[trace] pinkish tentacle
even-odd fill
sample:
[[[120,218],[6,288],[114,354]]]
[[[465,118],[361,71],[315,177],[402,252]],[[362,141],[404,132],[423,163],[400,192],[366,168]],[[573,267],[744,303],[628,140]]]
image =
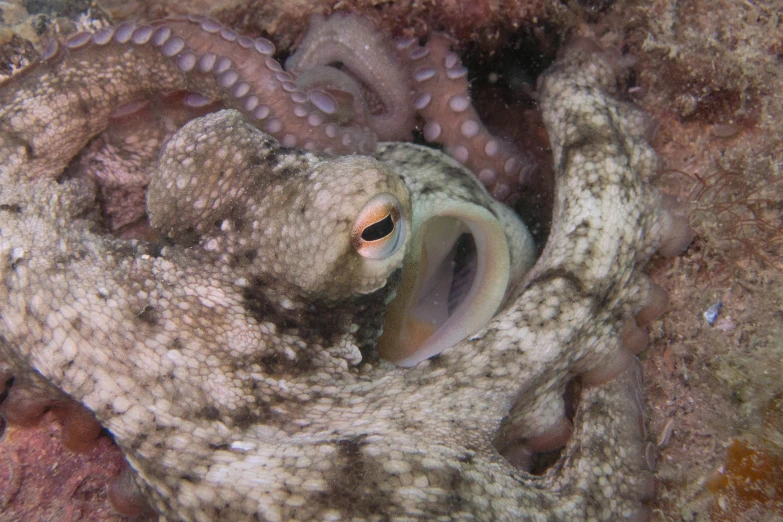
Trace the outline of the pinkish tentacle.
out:
[[[351,152],[369,153],[375,148],[373,135],[356,127],[327,130],[327,115],[314,105],[296,85],[294,76],[282,70],[280,64],[272,58],[275,48],[271,42],[263,38],[252,39],[238,34],[214,20],[191,17],[187,20],[163,21],[162,26],[171,28],[175,36],[184,39],[185,48],[176,55],[177,66],[185,72],[204,73],[194,76],[192,83],[206,83],[204,93],[211,96],[214,90],[210,80],[203,80],[212,75],[219,88],[223,90],[221,99],[224,103],[245,113],[251,122],[281,140],[282,145],[310,149],[331,149],[338,153]],[[165,42],[161,48],[166,53]]]
[[[302,91],[294,73],[284,71],[273,57],[274,45],[266,39],[241,36],[212,19],[194,16],[168,19],[141,26],[127,22],[92,33],[77,33],[62,43],[52,41],[43,52],[39,64],[8,80],[18,84],[0,97],[0,123],[10,126],[15,139],[0,143],[0,152],[14,160],[15,171],[2,174],[55,175],[89,139],[104,130],[117,108],[146,99],[150,91],[192,91],[185,104],[200,106],[215,100],[243,112],[251,123],[279,139],[284,146],[323,150],[335,153],[372,153],[376,136],[381,139],[409,139],[415,110],[425,119],[424,138],[444,145],[446,151],[473,171],[497,199],[506,200],[537,169],[534,159],[489,133],[471,104],[466,73],[446,36],[434,35],[425,48],[412,39],[397,41],[398,57],[371,20],[348,14],[334,14],[328,19],[313,16],[313,25],[297,53],[286,63],[291,70],[330,69],[335,74],[308,73],[301,83],[307,93]],[[30,100],[46,104],[46,93],[35,92],[40,74],[53,73],[66,91],[75,93],[70,101],[77,116],[68,115],[73,132],[65,136],[33,135],[29,129],[47,127],[54,118],[64,118],[61,106],[32,115]],[[366,95],[350,74],[324,65],[338,60],[380,98],[387,112],[368,116]],[[105,77],[105,88],[89,90],[69,71],[73,60],[86,60],[82,72]],[[38,150],[58,150],[59,157],[45,164],[36,159]]]
[[[352,122],[358,125],[371,125],[371,116],[362,87],[357,80],[343,71],[331,66],[323,65],[315,65],[297,75],[296,83],[301,90],[307,93],[308,99],[324,113],[334,117],[338,122],[345,123]]]
[[[0,140],[0,155],[10,159],[0,177],[13,179],[19,176],[53,176],[62,171],[65,165],[91,138],[105,129],[113,112],[119,107],[145,98],[150,91],[193,91],[243,112],[251,123],[279,139],[283,145],[345,153],[374,151],[375,138],[368,130],[353,126],[342,126],[329,122],[327,116],[298,89],[291,74],[285,72],[273,57],[274,45],[266,39],[241,36],[213,20],[199,17],[160,20],[149,25],[138,25],[127,22],[92,33],[78,33],[61,42],[53,41],[43,50],[39,63],[8,80],[14,84],[0,93],[0,123],[14,139]],[[56,77],[59,92],[73,93],[67,97],[54,99],[40,88],[40,76],[48,74]],[[55,120],[67,120],[68,132],[56,134],[34,133],[31,129],[51,128]],[[85,88],[82,74],[100,78],[99,88]],[[40,150],[50,151],[42,161]]]
[[[414,106],[426,121],[423,131],[426,140],[443,144],[447,152],[474,172],[497,199],[505,200],[520,186],[525,184],[537,167],[534,157],[523,153],[505,141],[492,135],[482,123],[471,102],[466,69],[462,65],[457,55],[450,50],[451,39],[442,34],[434,34],[423,48],[412,39],[403,39],[396,41],[399,55],[409,62],[416,88]]]
[[[348,73],[327,66],[331,63],[341,62],[349,72],[359,78],[383,102],[386,112],[371,116],[370,126],[381,140],[410,139],[414,109],[425,119],[424,137],[429,141],[443,144],[449,154],[472,170],[496,198],[505,200],[520,186],[525,184],[537,167],[535,160],[489,132],[480,119],[471,103],[466,70],[455,53],[450,50],[451,39],[443,35],[433,35],[426,47],[420,47],[414,38],[397,40],[397,57],[388,49],[388,45],[371,20],[350,14],[336,13],[327,19],[319,15],[312,17],[310,29],[296,53],[285,62],[287,70],[307,75],[300,87],[307,92],[314,87],[330,88],[349,93],[359,106],[367,104],[366,97],[357,92],[359,87]],[[361,121],[362,109],[342,106],[342,112],[353,112],[357,122]]]
[[[410,141],[415,115],[412,105],[410,77],[405,72],[387,38],[370,19],[352,14],[337,12],[328,18],[318,15],[311,17],[309,29],[297,52],[286,61],[286,70],[301,73],[315,67],[340,62],[376,94],[384,106],[384,112],[371,115],[370,126],[381,141]]]

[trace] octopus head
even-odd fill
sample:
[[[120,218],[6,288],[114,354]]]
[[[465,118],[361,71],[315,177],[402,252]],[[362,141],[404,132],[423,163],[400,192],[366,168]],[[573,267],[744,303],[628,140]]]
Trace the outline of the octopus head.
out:
[[[253,291],[278,311],[307,315],[317,309],[344,310],[354,323],[383,334],[377,347],[382,357],[408,367],[437,354],[483,327],[501,306],[508,286],[532,265],[532,241],[520,219],[490,198],[481,184],[454,163],[431,150],[407,144],[388,144],[375,158],[360,156],[338,157],[278,147],[276,141],[249,126],[238,112],[226,111],[192,122],[170,141],[161,155],[160,167],[148,190],[148,211],[152,225],[168,240],[181,244],[198,243],[205,249],[230,258],[229,266],[237,267],[252,284]],[[215,158],[236,157],[229,169],[214,169]],[[196,130],[199,137],[195,145],[188,139]],[[383,326],[378,322],[385,308]]]

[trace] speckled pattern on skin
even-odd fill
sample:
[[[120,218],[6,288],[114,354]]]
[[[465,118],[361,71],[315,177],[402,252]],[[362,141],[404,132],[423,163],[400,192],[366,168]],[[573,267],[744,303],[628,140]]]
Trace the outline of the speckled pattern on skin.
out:
[[[167,193],[153,183],[149,195],[151,221],[173,239],[164,244],[118,240],[93,231],[94,186],[83,180],[53,180],[59,172],[47,165],[47,153],[59,159],[57,151],[38,151],[34,164],[14,153],[0,158],[0,335],[0,356],[16,379],[12,387],[54,397],[64,393],[86,405],[115,437],[156,510],[171,520],[383,520],[395,517],[440,520],[632,520],[642,517],[650,479],[643,447],[637,366],[621,373],[619,362],[631,360],[620,339],[656,292],[641,270],[656,248],[672,253],[682,246],[681,229],[647,179],[655,170],[655,156],[644,140],[643,116],[615,98],[614,68],[602,56],[574,46],[540,80],[540,101],[555,156],[557,190],[552,231],[545,249],[533,270],[517,285],[509,305],[478,335],[411,369],[400,369],[371,356],[383,306],[396,279],[397,255],[377,266],[341,264],[340,248],[345,245],[346,194],[316,180],[315,156],[281,148],[228,111],[190,123],[167,145],[159,175],[183,189]],[[576,375],[598,383],[617,366],[616,380],[581,390],[573,434],[557,463],[539,477],[513,467],[495,448],[499,430],[531,441],[564,419],[563,392]],[[428,155],[435,170],[457,168],[454,162],[410,145],[382,145],[376,157],[410,183],[411,199],[425,193],[409,178]],[[333,160],[360,173],[362,191],[390,190],[405,199],[405,183],[371,166],[370,160],[358,157]],[[80,107],[78,97],[51,88],[51,95],[62,97],[60,122]],[[209,185],[188,186],[189,179],[211,179],[237,203],[226,203]],[[246,176],[256,168],[265,174],[249,185]],[[282,210],[303,201],[302,213]],[[0,145],[17,139],[3,134]],[[247,215],[258,210],[258,223]]]

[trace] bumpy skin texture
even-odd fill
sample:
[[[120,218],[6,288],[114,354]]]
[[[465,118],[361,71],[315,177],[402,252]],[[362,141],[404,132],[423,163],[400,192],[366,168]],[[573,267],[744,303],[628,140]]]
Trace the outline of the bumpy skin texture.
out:
[[[31,169],[18,154],[0,158],[0,278],[0,358],[15,377],[13,388],[44,396],[68,396],[85,404],[114,435],[155,508],[167,518],[190,520],[308,520],[416,518],[451,520],[619,520],[640,516],[649,487],[640,420],[638,374],[633,366],[610,383],[582,389],[572,435],[559,461],[542,476],[532,476],[512,466],[495,448],[511,453],[517,440],[533,440],[560,425],[564,419],[563,390],[580,373],[588,383],[625,356],[620,336],[655,291],[640,269],[676,227],[646,179],[655,169],[655,155],[644,141],[641,115],[614,98],[614,70],[600,55],[573,48],[541,80],[541,105],[555,154],[557,192],[551,236],[537,265],[517,286],[510,304],[478,335],[407,371],[372,357],[382,308],[396,280],[394,258],[378,270],[344,269],[337,258],[319,254],[342,237],[340,209],[331,204],[314,213],[319,196],[330,202],[345,201],[330,182],[317,186],[317,157],[282,148],[229,112],[194,121],[177,134],[164,153],[159,175],[184,189],[167,193],[153,183],[149,193],[151,219],[171,241],[165,245],[114,239],[93,231],[94,187],[84,180],[54,181],[43,150]],[[394,143],[380,148],[376,158],[405,179],[428,155]],[[358,157],[340,162],[358,162],[362,186],[404,191],[400,180]],[[254,211],[276,225],[268,236],[254,224]],[[190,179],[218,179],[225,173],[222,189],[188,183]],[[305,203],[302,218],[282,209],[288,199]],[[62,122],[73,108],[66,100],[56,107]],[[456,167],[429,154],[432,169]],[[425,182],[410,191],[412,200],[429,192]],[[264,174],[248,186],[248,170]]]

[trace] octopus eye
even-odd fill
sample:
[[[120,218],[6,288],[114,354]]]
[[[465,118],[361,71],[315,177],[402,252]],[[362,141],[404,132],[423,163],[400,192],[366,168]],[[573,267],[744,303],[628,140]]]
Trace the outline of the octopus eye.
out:
[[[371,259],[385,259],[394,254],[404,242],[405,232],[404,222],[400,206],[395,197],[386,193],[375,196],[364,206],[354,224],[351,236],[351,243],[358,253],[364,257]]]

